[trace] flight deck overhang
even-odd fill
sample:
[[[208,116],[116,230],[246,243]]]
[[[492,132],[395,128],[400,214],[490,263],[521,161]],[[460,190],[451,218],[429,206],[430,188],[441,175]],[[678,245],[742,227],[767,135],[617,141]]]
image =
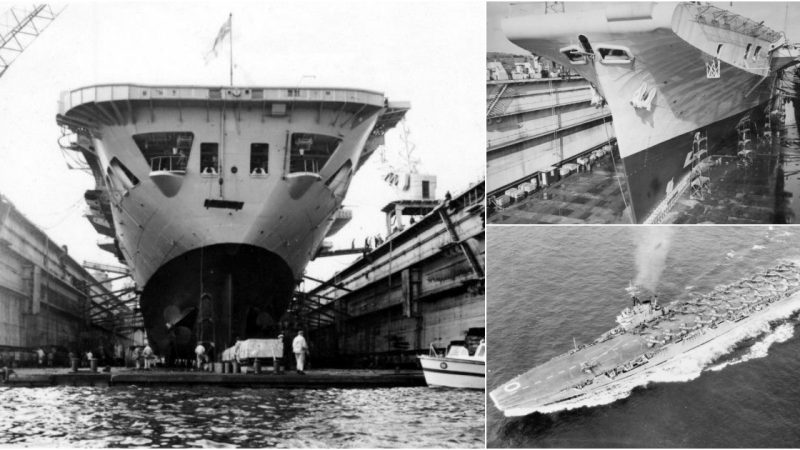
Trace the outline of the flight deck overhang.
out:
[[[180,109],[192,106],[216,107],[221,104],[228,104],[238,108],[261,108],[263,116],[290,117],[294,108],[302,105],[313,107],[327,105],[354,114],[358,117],[370,115],[379,109],[384,109],[376,128],[378,132],[390,128],[399,121],[411,106],[406,102],[391,102],[380,92],[353,88],[299,87],[230,87],[208,86],[162,86],[123,84],[102,84],[61,92],[57,122],[75,129],[84,129],[96,132],[103,125],[111,125],[135,122],[134,108],[144,105],[149,108],[164,107]],[[352,126],[356,125],[359,120],[352,120]]]

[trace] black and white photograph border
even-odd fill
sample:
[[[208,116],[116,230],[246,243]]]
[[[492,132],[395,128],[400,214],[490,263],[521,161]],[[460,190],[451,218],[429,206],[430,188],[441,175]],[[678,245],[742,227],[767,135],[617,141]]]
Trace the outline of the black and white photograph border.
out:
[[[438,447],[483,448],[485,444],[485,312],[484,291],[485,165],[482,70],[485,4],[473,1],[76,2],[64,5],[0,4],[0,333],[0,446],[132,447]]]

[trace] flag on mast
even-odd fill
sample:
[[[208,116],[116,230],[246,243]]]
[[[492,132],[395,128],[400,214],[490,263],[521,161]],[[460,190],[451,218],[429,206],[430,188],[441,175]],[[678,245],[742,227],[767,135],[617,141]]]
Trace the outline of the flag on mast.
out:
[[[207,53],[205,59],[207,63],[213,59],[218,55],[218,49],[221,45],[226,37],[230,34],[231,30],[232,14],[223,24],[220,29],[216,37],[211,50]]]

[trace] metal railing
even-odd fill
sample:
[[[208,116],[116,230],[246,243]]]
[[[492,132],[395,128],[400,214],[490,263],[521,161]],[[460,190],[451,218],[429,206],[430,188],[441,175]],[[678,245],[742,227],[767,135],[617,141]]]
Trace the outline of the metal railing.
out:
[[[150,161],[151,171],[185,172],[186,169],[187,157],[183,155],[171,155],[169,156],[163,156],[153,157]]]

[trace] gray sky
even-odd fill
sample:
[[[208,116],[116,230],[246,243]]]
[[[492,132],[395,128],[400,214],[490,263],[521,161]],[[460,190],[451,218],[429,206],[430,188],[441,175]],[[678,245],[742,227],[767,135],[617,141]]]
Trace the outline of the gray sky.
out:
[[[764,20],[766,26],[778,31],[785,31],[789,40],[795,42],[800,42],[800,2],[782,2],[751,1],[747,2],[710,2],[714,6],[731,11],[757,21]],[[488,2],[487,7],[487,20],[486,24],[487,40],[487,51],[504,52],[518,54],[527,54],[528,52],[516,46],[505,38],[500,27],[501,19],[511,14],[544,14],[545,9],[544,2]],[[602,8],[606,2],[577,2],[566,1],[565,6],[565,12],[574,12]]]
[[[459,192],[482,178],[485,171],[485,134],[484,37],[485,7],[482,2],[390,1],[351,1],[317,2],[282,1],[278,2],[154,2],[72,3],[12,66],[0,80],[0,191],[59,244],[67,244],[74,259],[116,263],[115,257],[95,247],[99,236],[84,217],[83,192],[95,186],[90,175],[68,169],[56,143],[61,133],[55,122],[59,92],[86,85],[116,82],[226,85],[228,81],[227,49],[207,66],[203,60],[228,13],[232,11],[236,85],[349,86],[383,91],[390,99],[410,101],[413,109],[406,116],[418,157],[422,160],[421,171],[438,174],[438,196],[446,191]],[[340,247],[384,231],[383,216],[378,210],[391,199],[392,189],[384,183],[377,153],[356,175],[344,204],[352,207],[355,219],[332,240]],[[309,275],[323,278],[345,267],[354,257],[316,260],[309,267]],[[403,146],[396,131],[387,135],[387,148],[390,154]],[[13,4],[0,2],[0,15],[6,12]]]

